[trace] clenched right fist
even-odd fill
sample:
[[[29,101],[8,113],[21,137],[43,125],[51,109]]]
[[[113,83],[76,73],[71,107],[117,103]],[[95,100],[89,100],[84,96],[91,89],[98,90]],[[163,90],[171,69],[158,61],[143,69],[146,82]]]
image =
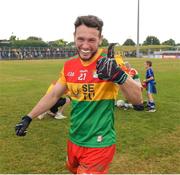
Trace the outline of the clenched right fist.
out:
[[[25,136],[27,132],[27,129],[32,120],[32,118],[30,118],[30,117],[26,115],[27,116],[22,117],[22,121],[17,124],[16,123],[15,129],[16,135],[19,136]]]

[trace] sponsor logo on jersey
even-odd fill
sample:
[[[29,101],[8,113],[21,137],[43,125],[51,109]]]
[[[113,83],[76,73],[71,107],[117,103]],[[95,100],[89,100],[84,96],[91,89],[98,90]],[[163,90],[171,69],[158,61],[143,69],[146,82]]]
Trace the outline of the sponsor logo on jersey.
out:
[[[67,76],[72,77],[74,76],[74,72],[69,72],[68,71]]]

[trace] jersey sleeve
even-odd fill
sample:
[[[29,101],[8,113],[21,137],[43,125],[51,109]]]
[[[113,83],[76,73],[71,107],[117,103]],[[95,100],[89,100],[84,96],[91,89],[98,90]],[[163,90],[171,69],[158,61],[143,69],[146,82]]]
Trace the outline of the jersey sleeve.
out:
[[[63,68],[60,73],[59,78],[57,82],[63,85],[64,85],[68,84],[66,83],[66,79],[64,73],[64,68]]]

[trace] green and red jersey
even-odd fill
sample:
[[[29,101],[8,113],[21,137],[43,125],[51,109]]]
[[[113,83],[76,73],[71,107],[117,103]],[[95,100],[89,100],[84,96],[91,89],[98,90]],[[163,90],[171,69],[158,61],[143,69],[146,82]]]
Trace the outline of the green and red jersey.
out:
[[[117,95],[118,89],[117,85],[109,81],[101,80],[97,77],[96,70],[96,64],[97,60],[107,55],[101,48],[90,61],[83,62],[79,57],[71,59],[66,62],[65,63],[58,82],[62,84],[67,86],[72,100],[71,122],[70,127],[69,137],[72,142],[78,145],[88,147],[104,147],[109,146],[115,143],[114,118],[114,101]]]

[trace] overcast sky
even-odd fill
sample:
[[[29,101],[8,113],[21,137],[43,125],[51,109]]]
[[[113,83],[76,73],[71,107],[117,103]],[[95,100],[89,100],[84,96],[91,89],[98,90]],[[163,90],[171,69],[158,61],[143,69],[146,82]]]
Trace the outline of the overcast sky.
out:
[[[16,36],[20,39],[25,39],[30,36],[35,36],[40,37],[45,41],[50,41],[59,39],[63,39],[67,41],[73,41],[74,23],[77,16],[90,14],[99,16],[104,21],[103,34],[106,39],[110,42],[118,42],[121,44],[128,38],[133,39],[136,43],[137,39],[137,4],[138,0],[0,0],[0,39],[8,39],[12,34]],[[175,40],[176,43],[180,43],[180,0],[140,0],[140,44],[144,41],[149,34],[157,37],[162,42],[171,38]]]

